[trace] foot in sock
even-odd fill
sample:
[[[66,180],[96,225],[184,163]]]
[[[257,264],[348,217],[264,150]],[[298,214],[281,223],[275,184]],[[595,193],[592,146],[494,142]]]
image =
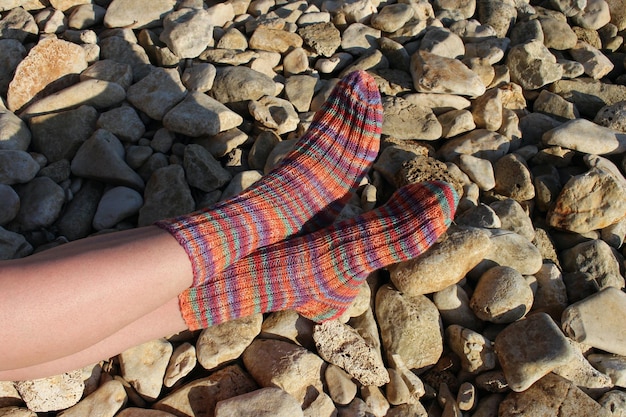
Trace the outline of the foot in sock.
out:
[[[234,262],[259,248],[282,240],[299,232],[305,224],[320,215],[358,185],[378,153],[380,132],[382,127],[382,107],[379,93],[373,78],[364,71],[356,71],[347,76],[338,83],[322,107],[316,114],[309,129],[298,141],[293,151],[288,154],[275,169],[239,195],[208,208],[186,215],[155,223],[175,237],[188,254],[194,274],[193,287],[202,284]]]
[[[189,328],[193,330],[207,327],[252,314],[289,309],[294,309],[304,316],[318,322],[338,317],[347,309],[359,291],[359,286],[371,272],[394,263],[414,258],[424,252],[446,231],[454,216],[458,198],[453,188],[446,182],[426,182],[407,186],[397,190],[386,205],[352,219],[342,221],[311,234],[286,240],[261,248],[232,265],[203,285],[189,289],[179,296],[181,312]]]

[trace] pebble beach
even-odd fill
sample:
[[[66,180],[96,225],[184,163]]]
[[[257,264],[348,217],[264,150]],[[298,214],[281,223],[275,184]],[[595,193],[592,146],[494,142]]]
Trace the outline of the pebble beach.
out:
[[[228,199],[267,174],[294,145],[341,76],[360,69],[372,74],[381,92],[384,116],[380,151],[367,176],[338,217],[347,219],[382,205],[398,187],[426,180],[448,180],[461,199],[452,227],[423,255],[372,273],[349,310],[338,320],[316,324],[289,310],[247,317],[199,331],[165,336],[84,368],[51,377],[27,381],[0,381],[0,417],[228,417],[232,416],[321,417],[626,417],[626,176],[626,0],[227,0],[2,0],[0,8],[0,259],[19,258],[89,236],[144,226]]]

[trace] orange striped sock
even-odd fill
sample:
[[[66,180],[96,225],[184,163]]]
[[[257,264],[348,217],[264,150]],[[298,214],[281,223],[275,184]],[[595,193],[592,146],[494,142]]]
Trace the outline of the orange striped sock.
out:
[[[289,309],[294,309],[304,316],[316,321],[332,319],[342,314],[357,294],[360,283],[373,271],[388,265],[413,258],[424,252],[446,231],[454,216],[458,198],[453,188],[446,182],[426,182],[406,186],[397,191],[386,205],[357,217],[340,222],[308,235],[287,240],[263,247],[232,265],[203,285],[190,288],[179,296],[181,312],[189,328],[195,330],[253,314]]]

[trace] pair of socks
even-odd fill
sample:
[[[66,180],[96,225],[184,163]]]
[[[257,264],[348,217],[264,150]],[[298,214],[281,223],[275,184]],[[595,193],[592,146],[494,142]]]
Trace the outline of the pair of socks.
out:
[[[413,184],[398,190],[384,206],[360,216],[296,237],[300,233],[330,224],[364,176],[378,153],[383,112],[379,93],[373,78],[363,71],[356,71],[339,81],[322,107],[316,114],[310,127],[293,149],[274,170],[237,196],[209,208],[187,215],[155,223],[175,237],[188,254],[194,274],[193,285],[178,297],[181,313],[189,329],[197,330],[256,313],[294,309],[304,316],[318,322],[334,318],[342,314],[357,294],[360,283],[374,270],[415,257],[430,247],[448,227],[454,215],[458,198],[450,185],[443,182]]]

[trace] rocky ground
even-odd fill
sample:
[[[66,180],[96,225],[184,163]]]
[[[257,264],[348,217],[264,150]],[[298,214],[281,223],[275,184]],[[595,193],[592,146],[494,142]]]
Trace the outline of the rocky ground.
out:
[[[354,416],[626,416],[626,295],[623,290],[626,223],[626,83],[625,54],[626,4],[625,0],[468,0],[330,1],[232,0],[222,3],[191,0],[3,0],[0,6],[0,259],[15,258],[96,233],[136,227],[224,199],[259,179],[289,149],[339,77],[357,68],[373,73],[383,95],[385,114],[382,149],[365,183],[341,215],[346,218],[383,202],[394,189],[406,183],[432,178],[449,179],[463,195],[455,223],[444,239],[419,258],[373,274],[344,320],[317,326],[288,311],[243,319],[192,334],[186,333],[154,341],[84,369],[42,380],[0,383],[0,416]]]

